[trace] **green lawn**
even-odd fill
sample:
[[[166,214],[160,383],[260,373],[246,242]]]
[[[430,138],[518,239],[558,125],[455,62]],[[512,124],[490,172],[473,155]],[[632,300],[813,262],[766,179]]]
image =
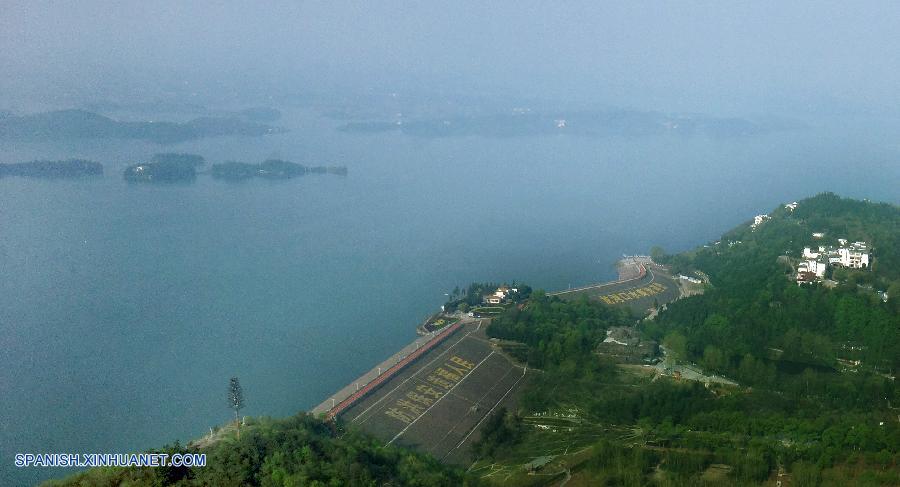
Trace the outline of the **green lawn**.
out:
[[[500,306],[481,306],[470,309],[470,312],[483,315],[498,315],[505,311],[508,307]]]

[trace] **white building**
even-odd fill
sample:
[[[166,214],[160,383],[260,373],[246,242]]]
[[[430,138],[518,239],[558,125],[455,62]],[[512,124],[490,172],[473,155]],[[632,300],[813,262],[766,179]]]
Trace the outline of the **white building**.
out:
[[[808,267],[810,272],[814,273],[818,278],[824,277],[828,264],[821,260],[807,260]]]
[[[795,201],[788,204],[784,205],[785,209],[790,210],[788,211],[794,212],[792,211],[798,207],[798,202]]]
[[[818,246],[815,250],[811,247],[803,247],[802,260],[796,268],[798,284],[819,281],[824,277],[828,266],[837,266],[856,269],[867,269],[871,263],[866,242],[857,242],[847,245],[847,239],[839,239],[840,247],[836,248],[832,246]]]
[[[771,218],[769,215],[761,214],[763,215],[756,215],[754,218],[754,223],[750,225],[753,230],[763,223]]]
[[[695,284],[699,284],[703,282],[699,279],[694,277],[688,276],[681,274],[680,273],[677,277],[681,279]]]
[[[814,274],[818,278],[823,278],[827,269],[828,263],[820,260],[813,259],[809,259],[798,264],[797,272],[798,274],[803,273],[807,273]]]
[[[500,286],[493,294],[485,295],[484,297],[484,301],[489,304],[501,304],[510,294],[510,288],[506,286]],[[513,292],[517,292],[517,290],[512,290]]]
[[[855,242],[847,247],[843,246],[837,250],[840,258],[840,263],[843,267],[858,269],[864,269],[869,267],[869,256],[867,246],[865,242]]]

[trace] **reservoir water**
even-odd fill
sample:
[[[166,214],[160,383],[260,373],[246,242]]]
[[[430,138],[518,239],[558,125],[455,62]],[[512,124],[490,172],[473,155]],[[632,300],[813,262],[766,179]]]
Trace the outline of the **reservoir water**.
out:
[[[307,410],[412,339],[418,321],[438,308],[452,288],[474,281],[522,281],[537,288],[558,289],[615,278],[614,262],[621,254],[645,253],[655,244],[675,252],[715,239],[724,231],[779,204],[828,190],[849,196],[900,203],[900,147],[889,136],[891,131],[813,128],[751,137],[640,137],[416,138],[400,134],[354,135],[334,131],[335,122],[298,111],[283,121],[292,131],[264,138],[216,138],[169,146],[129,141],[80,141],[62,144],[0,144],[0,163],[79,157],[104,163],[106,174],[102,178],[54,181],[18,178],[0,178],[0,485],[18,485],[68,473],[62,470],[15,470],[11,456],[17,452],[131,452],[197,437],[229,419],[226,397],[228,378],[238,375],[244,388],[247,415],[284,416]],[[166,151],[201,153],[210,162],[233,160],[256,162],[274,156],[311,165],[347,165],[349,176],[309,176],[295,180],[224,183],[202,175],[192,184],[134,185],[121,180],[123,166]]]

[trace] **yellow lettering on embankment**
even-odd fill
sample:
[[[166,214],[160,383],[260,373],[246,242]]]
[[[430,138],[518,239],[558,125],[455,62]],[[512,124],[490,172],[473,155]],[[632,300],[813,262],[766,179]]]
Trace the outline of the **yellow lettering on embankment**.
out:
[[[653,283],[647,286],[626,291],[599,296],[599,299],[605,303],[611,305],[624,303],[633,300],[656,295],[666,290],[666,286],[659,283]]]
[[[385,415],[408,424],[420,415],[438,399],[453,387],[475,367],[475,363],[457,356],[452,357],[425,377],[425,383],[417,385],[414,391],[407,392],[403,397],[395,401],[391,408],[384,411]]]

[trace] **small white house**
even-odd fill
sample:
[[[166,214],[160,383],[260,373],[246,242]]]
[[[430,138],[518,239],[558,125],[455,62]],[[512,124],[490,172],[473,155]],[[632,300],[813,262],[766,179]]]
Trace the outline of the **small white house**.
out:
[[[703,282],[699,279],[694,277],[688,276],[679,273],[678,278],[695,284],[699,284]]]
[[[484,296],[484,301],[489,304],[500,304],[508,297],[510,293],[510,289],[506,286],[501,286],[494,291],[494,293]]]
[[[754,223],[750,225],[753,230],[763,223],[771,218],[769,215],[761,214],[763,215],[756,215],[754,218]]]

